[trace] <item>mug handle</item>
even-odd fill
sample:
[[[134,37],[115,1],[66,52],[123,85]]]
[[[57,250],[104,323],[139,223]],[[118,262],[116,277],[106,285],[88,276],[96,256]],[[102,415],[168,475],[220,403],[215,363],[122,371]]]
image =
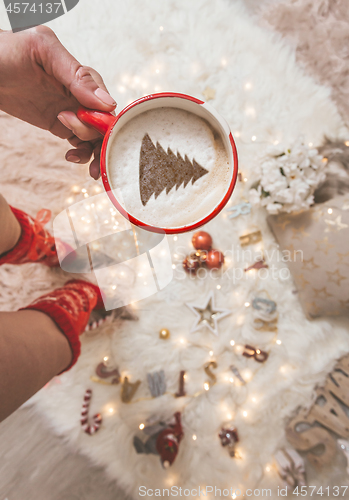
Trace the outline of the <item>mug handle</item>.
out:
[[[110,113],[94,110],[89,109],[82,107],[80,107],[77,112],[77,117],[85,124],[90,126],[94,128],[98,131],[104,136],[110,128],[116,123],[117,119],[115,116]]]

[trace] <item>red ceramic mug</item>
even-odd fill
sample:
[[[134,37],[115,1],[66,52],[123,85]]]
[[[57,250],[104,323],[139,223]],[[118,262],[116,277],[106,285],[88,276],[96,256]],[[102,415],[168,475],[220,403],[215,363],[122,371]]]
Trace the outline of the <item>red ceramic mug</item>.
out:
[[[238,157],[235,143],[227,122],[208,104],[194,97],[188,95],[175,93],[159,93],[142,97],[125,107],[116,117],[112,114],[83,108],[79,109],[77,115],[82,122],[93,127],[105,136],[101,151],[101,174],[104,187],[112,203],[122,215],[134,225],[147,230],[169,234],[176,234],[194,230],[212,220],[225,206],[232,194],[236,183],[238,171]],[[216,130],[220,133],[228,157],[230,169],[229,181],[219,203],[210,210],[202,219],[193,221],[193,223],[175,227],[161,227],[152,225],[137,218],[127,210],[116,196],[110,181],[108,159],[108,149],[118,131],[129,121],[144,112],[161,107],[170,107],[188,111],[204,119]]]

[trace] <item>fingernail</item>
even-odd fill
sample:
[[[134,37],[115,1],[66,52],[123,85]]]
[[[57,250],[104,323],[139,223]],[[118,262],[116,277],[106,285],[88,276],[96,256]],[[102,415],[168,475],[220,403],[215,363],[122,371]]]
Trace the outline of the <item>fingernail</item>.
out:
[[[66,157],[67,161],[75,163],[80,163],[80,161],[81,161],[79,157],[75,155],[70,155]]]
[[[96,97],[102,101],[105,104],[109,106],[116,106],[117,103],[115,101],[108,93],[101,88],[99,88],[94,92],[96,96]]]
[[[69,123],[65,118],[64,116],[60,115],[59,114],[57,118],[59,119],[59,120],[64,126],[70,130],[72,130],[72,126]]]

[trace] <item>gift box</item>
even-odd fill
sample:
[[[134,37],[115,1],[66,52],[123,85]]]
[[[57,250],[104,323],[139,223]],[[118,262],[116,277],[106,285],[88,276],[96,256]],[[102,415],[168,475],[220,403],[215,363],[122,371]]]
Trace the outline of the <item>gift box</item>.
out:
[[[293,214],[284,214],[272,215],[268,217],[268,223],[280,246],[281,251],[288,251],[285,255],[289,256],[289,267],[298,291],[300,301],[308,317],[349,315],[349,194],[336,196],[332,199],[320,204],[316,204],[308,210]]]

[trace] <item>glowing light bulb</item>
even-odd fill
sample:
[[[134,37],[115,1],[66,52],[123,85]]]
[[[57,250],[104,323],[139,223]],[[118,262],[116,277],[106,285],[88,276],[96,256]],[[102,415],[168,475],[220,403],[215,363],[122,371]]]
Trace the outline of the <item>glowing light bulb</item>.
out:
[[[276,343],[279,345],[283,344],[282,343],[282,341],[278,339],[277,341],[276,339]]]
[[[251,90],[253,86],[251,82],[246,82],[245,87],[244,85],[245,90]]]
[[[163,26],[160,26],[159,29],[161,31],[165,30],[164,29]]]
[[[328,214],[332,214],[333,213],[333,209],[329,208],[328,210]]]
[[[257,401],[258,400],[254,397],[251,398],[252,402],[256,403]]]
[[[174,263],[172,266],[172,269],[176,269],[176,265]]]
[[[311,142],[309,142],[309,147],[312,147],[313,145],[313,143]]]
[[[109,356],[106,356],[103,358],[104,362],[107,362],[109,358],[107,357]]]
[[[213,356],[214,352],[212,350],[209,352],[210,356]]]
[[[231,346],[234,346],[235,345],[235,341],[233,340],[231,340],[230,343]]]
[[[344,145],[345,144],[348,148],[349,146],[349,141],[345,141]]]
[[[249,307],[250,305],[250,303],[249,302],[245,302],[244,306],[245,304],[245,307]]]
[[[182,339],[180,339],[180,343],[183,344],[185,343],[185,341],[182,337]]]
[[[113,408],[109,408],[109,413],[112,414],[114,413],[114,409]]]
[[[204,383],[204,388],[207,392],[209,389],[210,388],[208,383],[206,383],[208,382]]]
[[[217,289],[220,290],[221,289],[221,285],[217,285]]]
[[[232,416],[229,412],[227,415],[227,419],[230,420],[232,419]]]
[[[157,70],[156,68],[155,73],[159,74],[160,70],[158,68]]]
[[[174,241],[176,241],[178,240],[178,236],[174,236],[173,240],[174,238]]]
[[[243,411],[243,416],[246,417],[248,416],[248,412],[247,411]]]
[[[84,195],[85,198],[88,198],[89,196],[86,192]]]
[[[112,288],[114,290],[118,287],[115,285],[113,285]]]
[[[87,191],[84,187],[81,191],[82,193],[86,193]]]
[[[253,135],[251,139],[254,143],[255,142],[257,138],[254,134],[254,137]]]
[[[145,426],[142,422],[139,426],[139,429],[142,430],[146,427]]]
[[[194,434],[192,437],[192,438],[195,442],[197,440],[197,436]]]
[[[230,383],[233,383],[234,382],[234,378],[232,377],[230,378],[229,379]]]
[[[241,135],[240,131],[235,131],[234,134],[235,137],[240,137]]]
[[[250,106],[248,106],[247,108],[246,106],[245,112],[246,116],[250,116],[251,118],[255,118],[256,116],[256,111],[254,107]]]
[[[265,467],[266,472],[270,472],[271,468],[270,470],[270,466],[266,466],[266,469]]]

